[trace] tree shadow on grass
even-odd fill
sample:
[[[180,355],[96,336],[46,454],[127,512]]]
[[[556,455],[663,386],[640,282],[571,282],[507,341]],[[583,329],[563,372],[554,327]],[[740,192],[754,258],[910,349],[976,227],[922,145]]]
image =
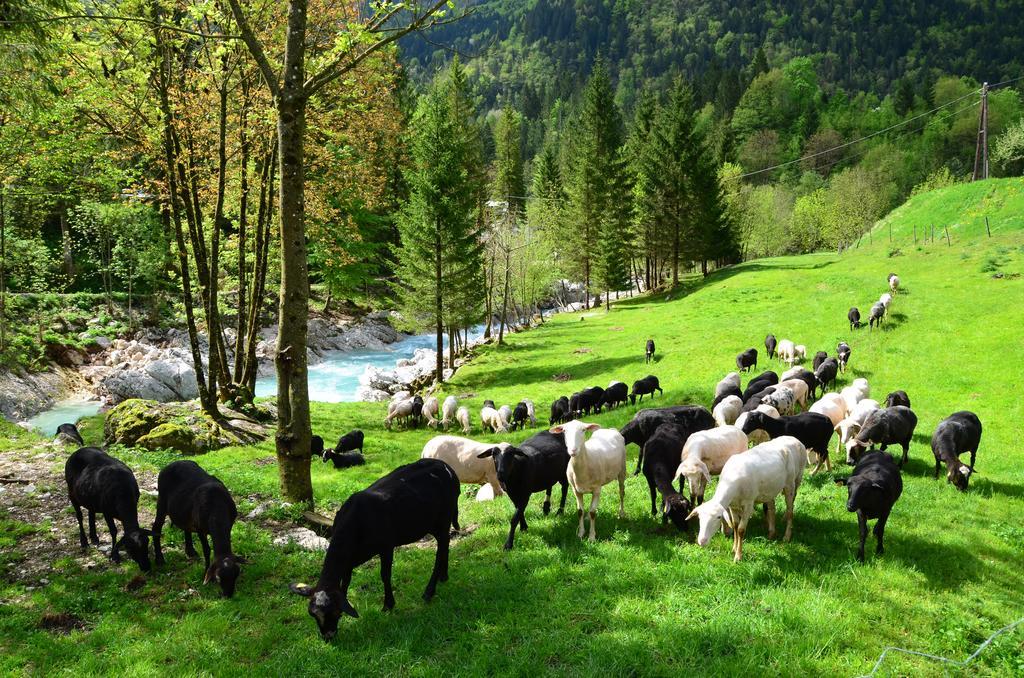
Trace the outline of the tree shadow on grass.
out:
[[[908,316],[906,314],[898,312],[893,312],[888,314],[888,316],[880,329],[884,332],[889,332],[898,328],[908,320]]]
[[[607,382],[603,380],[598,384],[582,383],[591,381],[598,375],[602,375],[613,370],[623,370],[627,366],[637,367],[637,359],[632,357],[587,359],[569,354],[565,359],[564,367],[553,369],[548,365],[532,366],[519,363],[505,367],[490,370],[487,375],[479,375],[477,379],[478,384],[475,390],[478,395],[484,394],[487,388],[503,388],[513,384],[526,388],[533,384],[545,383],[553,381],[553,377],[560,372],[570,374],[570,379],[564,382],[566,392],[571,392],[594,385],[599,385],[603,388]],[[621,372],[616,378],[629,384],[635,379],[643,375],[630,379]]]
[[[1024,486],[1011,484],[993,480],[986,478],[980,473],[971,476],[967,492],[976,494],[986,497],[992,497],[995,493],[1008,498],[1013,498],[1020,499],[1024,498]]]

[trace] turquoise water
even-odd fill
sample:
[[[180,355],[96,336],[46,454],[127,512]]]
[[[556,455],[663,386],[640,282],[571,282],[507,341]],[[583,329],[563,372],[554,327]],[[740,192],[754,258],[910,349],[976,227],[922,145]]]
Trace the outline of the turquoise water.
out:
[[[56,435],[56,430],[59,425],[65,423],[76,423],[79,418],[98,414],[101,404],[97,401],[88,401],[81,399],[67,399],[69,400],[58,401],[53,408],[38,414],[27,421],[32,427],[44,435],[51,436]]]

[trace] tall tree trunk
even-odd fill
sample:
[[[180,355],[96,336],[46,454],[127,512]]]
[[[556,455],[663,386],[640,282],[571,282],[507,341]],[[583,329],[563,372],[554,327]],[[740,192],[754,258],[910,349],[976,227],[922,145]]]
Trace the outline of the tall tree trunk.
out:
[[[222,60],[222,80],[219,86],[218,159],[217,190],[211,236],[210,258],[209,305],[207,321],[209,340],[209,369],[211,377],[210,392],[218,394],[217,385],[219,382],[221,400],[227,400],[229,396],[226,390],[231,380],[220,320],[219,303],[219,261],[221,222],[223,218],[226,184],[227,160],[226,146],[228,77],[226,55]]]
[[[248,199],[249,185],[248,178],[250,149],[247,132],[248,88],[248,80],[244,75],[241,81],[242,89],[241,107],[239,113],[239,137],[241,158],[239,212],[238,257],[238,290],[236,330],[233,373],[236,384],[242,384],[245,344],[247,333],[247,257]]]
[[[271,139],[264,161],[261,173],[260,200],[257,216],[253,279],[249,304],[249,316],[247,321],[245,366],[239,382],[244,384],[250,394],[254,394],[258,363],[256,355],[261,310],[263,306],[269,255],[270,225],[273,218],[274,190],[277,160],[277,144]]]
[[[441,233],[442,225],[439,219],[435,219],[435,262],[435,303],[436,325],[436,369],[435,379],[437,383],[442,383],[444,379],[443,368],[444,357],[443,342],[443,309],[442,286],[442,254]]]
[[[493,295],[495,276],[495,254],[492,247],[489,270],[485,272],[485,302],[486,326],[483,335],[484,339],[490,339],[492,331],[493,307]]]
[[[500,317],[499,335],[498,344],[501,345],[503,344],[504,331],[506,322],[510,288],[509,282],[510,256],[510,249],[505,249],[505,270],[503,292],[502,311]]]
[[[310,445],[311,431],[307,376],[307,332],[309,287],[304,222],[304,146],[306,95],[303,86],[305,75],[305,47],[307,16],[307,0],[290,0],[283,73],[284,79],[278,103],[278,138],[280,169],[280,224],[281,276],[276,361],[278,384],[278,420],[276,443],[282,495],[290,501],[313,503],[310,471]]]
[[[679,251],[680,239],[679,224],[677,222],[673,230],[672,273],[673,286],[677,286],[679,281]]]

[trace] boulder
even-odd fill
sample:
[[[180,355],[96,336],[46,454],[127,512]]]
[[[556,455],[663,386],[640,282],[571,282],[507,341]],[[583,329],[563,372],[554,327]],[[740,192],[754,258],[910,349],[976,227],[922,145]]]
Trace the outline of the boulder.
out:
[[[305,550],[316,551],[321,551],[326,550],[329,544],[328,540],[318,535],[308,528],[296,527],[285,532],[274,538],[274,545],[282,545],[293,544]]]
[[[200,454],[232,445],[251,444],[265,439],[269,433],[268,427],[248,419],[240,413],[222,407],[221,412],[227,423],[223,426],[206,415],[195,401],[179,403],[161,403],[151,400],[129,399],[111,409],[105,418],[104,439],[106,444],[119,444],[153,450],[173,450],[186,455]],[[264,421],[273,421],[272,413],[263,404],[255,406]]]

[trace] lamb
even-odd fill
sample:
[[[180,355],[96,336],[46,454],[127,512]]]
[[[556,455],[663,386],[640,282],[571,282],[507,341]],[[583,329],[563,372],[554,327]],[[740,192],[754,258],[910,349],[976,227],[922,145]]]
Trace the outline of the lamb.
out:
[[[72,423],[63,423],[57,427],[55,436],[63,443],[73,443],[79,446],[85,446],[84,441],[76,425]]]
[[[625,519],[624,501],[626,470],[626,455],[624,438],[616,429],[602,429],[599,424],[576,421],[572,421],[549,429],[552,434],[563,434],[567,450],[570,458],[566,472],[567,478],[576,498],[579,520],[577,535],[581,539],[585,535],[583,502],[585,494],[591,494],[589,513],[590,522],[589,541],[596,542],[596,514],[603,486],[617,479],[619,487],[619,519]],[[592,433],[590,439],[585,439],[588,431]]]
[[[734,426],[727,426],[693,433],[689,436],[682,449],[682,459],[675,472],[676,477],[681,476],[686,478],[690,492],[690,500],[695,505],[703,504],[706,487],[713,475],[719,475],[727,460],[734,455],[747,451],[748,438],[745,432]]]
[[[796,362],[796,348],[793,342],[787,339],[784,339],[778,342],[777,353],[779,360],[788,364],[791,366]]]
[[[735,363],[739,372],[749,371],[757,366],[757,350],[754,348],[749,348],[736,356]]]
[[[390,430],[392,421],[396,420],[400,420],[404,421],[413,416],[414,408],[414,402],[411,398],[403,401],[394,402],[389,405],[388,413],[384,421],[384,425],[385,429]]]
[[[563,396],[552,402],[550,410],[549,426],[570,420],[570,400],[565,396]]]
[[[713,408],[713,416],[718,427],[733,425],[742,412],[743,401],[738,397],[731,394]]]
[[[693,432],[713,428],[715,424],[712,414],[705,408],[700,406],[678,406],[654,409],[644,409],[637,412],[632,420],[622,427],[619,431],[627,444],[636,444],[640,449],[635,475],[639,475],[642,467],[644,445],[660,424],[667,423],[676,423],[683,428],[687,436]]]
[[[829,445],[833,432],[833,425],[827,416],[812,412],[807,412],[791,416],[785,416],[774,418],[755,412],[748,417],[742,429],[745,434],[758,429],[765,431],[770,438],[774,439],[784,436],[792,436],[799,440],[808,451],[814,451],[817,456],[817,463],[811,474],[817,473],[823,465],[830,471],[832,466],[829,457]]]
[[[484,430],[490,429],[492,433],[507,432],[507,428],[498,410],[490,406],[485,405],[480,412],[481,425]]]
[[[223,597],[233,596],[240,571],[240,559],[233,553],[231,545],[231,531],[237,516],[236,506],[229,492],[220,480],[209,474],[192,460],[179,460],[171,463],[160,471],[157,484],[158,492],[156,515],[152,531],[156,565],[161,567],[165,563],[161,547],[161,535],[165,520],[169,516],[172,524],[184,531],[186,555],[190,558],[197,557],[192,540],[193,532],[198,535],[203,551],[205,566],[204,585],[216,580],[220,586]],[[212,562],[210,543],[212,541]]]
[[[870,415],[857,435],[847,443],[847,463],[854,463],[863,451],[874,445],[880,445],[883,452],[889,444],[900,444],[904,452],[898,467],[903,468],[908,458],[909,448],[918,419],[911,409],[901,406],[876,410]]]
[[[852,351],[848,343],[844,342],[840,342],[837,346],[837,355],[840,371],[840,372],[845,373],[848,362],[851,355]]]
[[[898,390],[888,394],[886,397],[885,404],[886,407],[891,407],[899,405],[906,407],[911,407],[909,396],[904,390]]]
[[[531,399],[523,399],[521,402],[526,405],[527,413],[527,418],[530,422],[531,427],[536,427],[537,423],[536,416],[535,405]]]
[[[493,447],[478,454],[479,458],[493,457],[498,479],[516,509],[512,517],[509,535],[504,545],[505,550],[512,550],[517,526],[526,531],[525,511],[532,493],[546,491],[546,497],[542,508],[545,516],[549,513],[551,506],[551,491],[555,484],[561,485],[562,492],[558,514],[563,514],[568,484],[566,473],[569,460],[564,435],[541,431],[525,441],[518,447],[510,445],[504,448]]]
[[[850,386],[843,388],[840,394],[846,402],[848,411],[853,411],[857,404],[870,395],[870,387],[866,379],[862,378],[858,378],[853,381]]]
[[[377,554],[380,558],[385,610],[391,610],[395,604],[391,580],[394,551],[397,546],[415,542],[429,534],[437,541],[437,549],[433,570],[422,597],[429,602],[435,594],[438,581],[447,582],[450,536],[449,527],[458,530],[458,500],[460,485],[454,471],[441,460],[421,459],[410,464],[401,466],[347,499],[335,516],[331,538],[318,582],[313,588],[299,583],[289,587],[293,593],[309,598],[308,612],[316,621],[322,638],[328,642],[335,636],[342,613],[358,618],[358,613],[347,599],[352,570]]]
[[[823,362],[828,359],[828,354],[824,351],[818,351],[815,355],[812,362],[812,367],[815,372]]]
[[[885,307],[880,303],[875,303],[871,308],[869,316],[869,330],[876,326],[880,327],[885,313]]]
[[[756,409],[742,413],[737,419],[734,425],[744,431],[745,423],[754,412],[763,413],[770,417],[777,419],[781,416],[775,408],[767,405],[759,405]],[[770,439],[766,432],[762,429],[754,429],[747,433],[749,443],[758,444],[768,441]]]
[[[631,405],[636,405],[638,396],[641,403],[644,395],[649,395],[653,399],[655,389],[660,394],[664,394],[658,379],[655,375],[649,375],[642,379],[635,381],[633,385],[632,391],[629,397]]]
[[[888,280],[890,289],[892,294],[896,295],[900,286],[900,279],[895,273],[891,273]]]
[[[423,402],[422,412],[422,416],[426,418],[428,427],[436,428],[439,422],[436,417],[440,408],[439,400],[435,396],[430,396]]]
[[[834,426],[834,430],[839,434],[838,445],[843,446],[857,434],[873,411],[879,409],[879,405],[876,400],[869,399],[865,399],[858,402],[854,407],[849,409],[847,417]]]
[[[129,467],[100,449],[92,447],[82,447],[70,455],[65,464],[65,478],[70,502],[74,509],[80,530],[80,544],[82,549],[89,548],[83,524],[82,507],[88,511],[89,523],[89,537],[94,545],[100,544],[95,527],[95,513],[102,513],[110,532],[112,545],[111,558],[116,564],[121,562],[120,551],[123,547],[144,573],[152,569],[148,552],[148,539],[152,532],[139,527],[137,505],[140,494],[135,476]],[[121,540],[117,539],[115,519],[121,521],[124,534]]]
[[[885,526],[892,509],[902,492],[902,480],[900,471],[889,454],[881,452],[871,452],[861,458],[850,477],[836,479],[836,485],[845,485],[848,490],[847,510],[857,513],[860,539],[857,560],[864,563],[864,552],[867,535],[867,520],[872,519],[878,520],[873,530],[877,540],[876,555],[882,555],[884,551],[883,542]]]
[[[461,425],[461,431],[465,434],[469,434],[471,430],[469,410],[464,405],[458,408],[456,415],[456,421]]]
[[[480,458],[480,453],[496,447],[500,450],[508,447],[508,443],[487,443],[456,436],[444,435],[432,437],[424,446],[421,453],[422,459],[438,459],[446,463],[455,473],[462,484],[490,485],[494,496],[501,496],[503,492],[498,478],[493,456]]]
[[[774,359],[776,352],[777,342],[776,337],[772,334],[768,334],[764,341],[765,348],[769,359]]]
[[[511,430],[524,429],[528,417],[527,406],[525,402],[521,401],[515,406],[512,412],[511,421],[512,421]]]
[[[796,345],[794,348],[794,354],[796,361],[801,363],[806,360],[806,356],[807,350],[805,345]]]
[[[692,508],[691,504],[673,485],[676,477],[675,473],[686,432],[675,423],[667,423],[658,426],[654,433],[650,436],[644,446],[644,455],[643,472],[649,487],[651,502],[651,516],[657,516],[656,499],[656,490],[660,491],[662,496],[662,524],[666,525],[670,519],[678,529],[688,531],[687,516]]]
[[[458,399],[453,395],[448,395],[445,399],[442,405],[442,417],[440,422],[446,432],[448,430],[456,416],[458,408]]]
[[[822,363],[815,371],[815,378],[823,393],[831,386],[834,388],[839,369],[838,361],[833,358],[829,358]]]
[[[624,383],[620,381],[612,381],[604,392],[598,411],[604,406],[606,406],[611,409],[620,405],[625,405],[628,400],[628,386]]]
[[[970,477],[975,471],[975,461],[982,433],[982,425],[977,415],[969,411],[960,411],[951,415],[939,423],[932,436],[931,445],[935,460],[935,478],[938,478],[941,464],[945,463],[947,467],[947,478],[959,491],[966,491]],[[970,452],[970,462],[967,466],[961,462],[959,457],[966,452]]]
[[[653,339],[648,339],[646,343],[645,354],[645,362],[649,364],[652,360],[655,352],[655,344]]]
[[[769,538],[775,538],[775,499],[780,492],[785,496],[786,504],[784,542],[791,540],[794,503],[807,460],[805,448],[795,437],[783,436],[731,457],[724,465],[716,491],[711,500],[696,507],[689,516],[699,518],[700,526],[697,542],[700,546],[707,546],[711,538],[719,529],[723,520],[734,530],[733,541],[734,560],[738,562],[742,557],[742,547],[748,521],[753,513],[755,503],[765,503]]]
[[[311,438],[311,456],[320,456],[324,463],[331,461],[336,469],[346,468],[365,464],[365,459],[362,453],[358,451],[354,451],[336,452],[325,448],[323,438],[314,434]]]
[[[838,425],[846,416],[848,411],[846,402],[839,394],[833,393],[827,393],[819,400],[810,406],[808,411],[822,414],[828,417],[834,426]]]
[[[787,386],[779,385],[772,392],[762,399],[762,404],[772,406],[782,414],[788,414],[793,412],[797,401],[796,395],[792,389]]]
[[[860,317],[861,317],[859,309],[856,307],[851,307],[848,312],[848,319],[850,326],[851,331],[856,329],[861,326]]]

